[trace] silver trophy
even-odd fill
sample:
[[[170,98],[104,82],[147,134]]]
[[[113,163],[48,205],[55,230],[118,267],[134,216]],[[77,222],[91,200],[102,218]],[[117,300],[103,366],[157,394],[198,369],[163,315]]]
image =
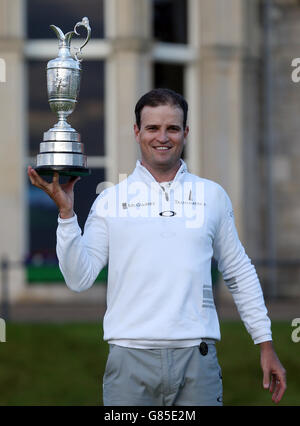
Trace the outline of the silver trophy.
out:
[[[48,98],[51,110],[58,114],[58,122],[50,129],[44,133],[43,140],[40,144],[40,152],[37,156],[37,162],[35,170],[42,175],[51,175],[57,171],[60,175],[75,176],[82,176],[90,174],[90,170],[87,167],[87,160],[79,133],[71,127],[66,118],[74,111],[79,93],[81,72],[81,59],[78,57],[81,53],[82,48],[88,43],[91,35],[91,30],[88,18],[84,17],[81,22],[76,23],[74,30],[65,34],[57,27],[51,24],[50,28],[53,29],[59,40],[59,50],[57,58],[49,61],[47,65],[47,78]],[[80,35],[76,29],[81,26],[85,27],[87,31],[87,37],[76,53],[73,58],[70,51],[71,40],[73,35]]]

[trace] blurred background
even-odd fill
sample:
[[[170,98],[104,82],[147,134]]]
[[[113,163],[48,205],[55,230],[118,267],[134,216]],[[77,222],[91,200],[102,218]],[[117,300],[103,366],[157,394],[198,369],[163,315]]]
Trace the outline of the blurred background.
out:
[[[300,0],[84,0],[0,0],[0,219],[0,317],[6,320],[6,343],[0,343],[0,404],[80,404],[101,403],[101,381],[108,347],[102,343],[101,323],[105,307],[107,269],[102,271],[93,287],[80,295],[71,292],[66,286],[59,270],[55,251],[57,218],[57,208],[45,194],[30,184],[26,171],[28,164],[34,165],[43,135],[57,120],[48,105],[46,85],[46,63],[57,56],[59,42],[49,27],[53,23],[67,33],[84,15],[89,17],[93,37],[83,51],[83,69],[79,102],[69,121],[82,137],[92,174],[76,184],[75,209],[82,228],[95,197],[98,184],[105,181],[118,183],[120,174],[130,174],[139,155],[133,134],[134,108],[139,97],[153,87],[167,87],[182,93],[188,101],[190,134],[183,156],[191,172],[220,183],[231,197],[240,238],[257,269],[273,324],[274,341],[279,345],[278,352],[290,366],[293,383],[286,398],[287,404],[300,405],[300,376],[297,362],[300,352],[300,345],[291,340],[291,320],[300,316],[300,159],[299,130],[300,84],[292,80],[292,61],[300,55]],[[270,398],[257,392],[260,382],[258,353],[242,326],[235,322],[238,318],[232,299],[213,266],[216,302],[224,335],[219,352],[228,377],[224,381],[224,402],[228,404],[268,404]],[[236,383],[227,382],[229,376],[240,377],[236,367],[240,360],[246,360],[240,352],[233,358],[229,351],[233,343],[245,350],[251,365],[244,368],[245,377],[258,382],[248,386],[250,393],[245,395]],[[57,360],[53,360],[53,347]]]

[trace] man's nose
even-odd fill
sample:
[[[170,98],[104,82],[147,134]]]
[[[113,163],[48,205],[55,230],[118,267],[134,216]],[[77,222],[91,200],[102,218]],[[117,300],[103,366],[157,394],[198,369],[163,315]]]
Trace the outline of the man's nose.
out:
[[[168,138],[167,132],[165,131],[161,131],[157,136],[157,140],[161,143],[167,143],[169,139]]]

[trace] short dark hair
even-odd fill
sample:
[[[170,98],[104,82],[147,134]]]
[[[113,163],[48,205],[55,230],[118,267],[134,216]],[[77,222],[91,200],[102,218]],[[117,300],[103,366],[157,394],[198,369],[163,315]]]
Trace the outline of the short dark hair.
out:
[[[170,89],[164,88],[158,88],[150,91],[142,96],[137,103],[135,109],[136,123],[139,129],[141,124],[141,114],[142,110],[145,106],[156,107],[162,105],[168,105],[177,106],[181,108],[183,112],[183,128],[186,128],[188,109],[188,104],[184,97],[178,93]]]

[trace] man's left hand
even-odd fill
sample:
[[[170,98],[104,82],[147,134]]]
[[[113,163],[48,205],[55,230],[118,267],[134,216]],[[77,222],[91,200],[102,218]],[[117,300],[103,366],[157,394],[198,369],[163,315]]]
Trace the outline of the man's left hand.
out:
[[[267,341],[260,344],[261,350],[261,365],[263,372],[263,385],[264,389],[269,389],[272,394],[272,399],[274,403],[279,403],[286,389],[286,372],[284,368],[280,362],[276,354],[271,341]]]

